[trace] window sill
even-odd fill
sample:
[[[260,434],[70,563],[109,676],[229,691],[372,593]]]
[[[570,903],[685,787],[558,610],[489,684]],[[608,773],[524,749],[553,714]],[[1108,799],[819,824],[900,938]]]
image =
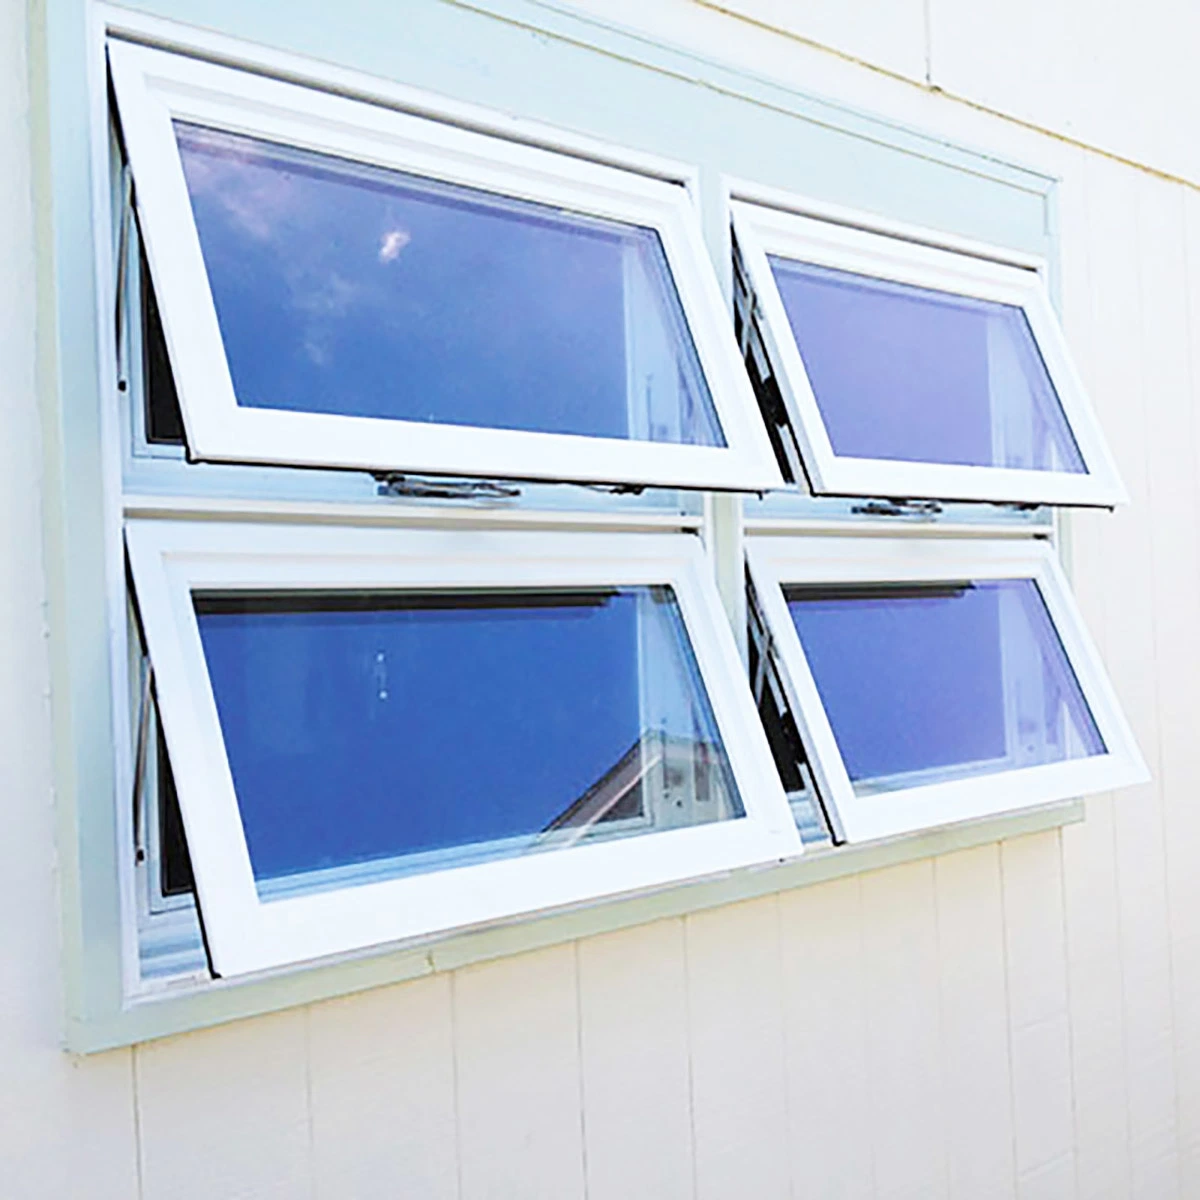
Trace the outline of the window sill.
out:
[[[802,857],[624,897],[460,933],[398,948],[231,981],[207,981],[188,976],[165,980],[128,1001],[124,1008],[110,1015],[68,1023],[67,1050],[84,1055],[412,979],[563,942],[812,885],[839,878],[1077,823],[1085,818],[1084,802],[1073,800],[855,846],[812,848]]]

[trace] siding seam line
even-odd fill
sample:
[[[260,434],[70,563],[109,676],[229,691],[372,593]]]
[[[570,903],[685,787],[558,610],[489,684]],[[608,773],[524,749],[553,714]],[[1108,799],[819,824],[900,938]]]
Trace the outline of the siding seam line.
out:
[[[580,939],[571,941],[574,982],[574,992],[576,1019],[576,1031],[577,1079],[581,1168],[584,1200],[589,1200],[590,1186],[587,1134],[585,1063],[583,1041],[583,1008]]]
[[[1012,1188],[1014,1196],[1019,1194],[1020,1178],[1017,1109],[1017,1084],[1015,1068],[1011,976],[1012,966],[1010,950],[1010,929],[1008,903],[1008,884],[1004,850],[1007,843],[1001,842],[996,845],[1001,896],[1002,948],[1004,964],[1004,995],[1009,1071],[1010,1140],[1012,1163]]]
[[[136,1045],[131,1048],[130,1058],[131,1096],[133,1107],[133,1128],[135,1143],[135,1175],[138,1199],[144,1200],[145,1193],[144,1184],[144,1138],[141,1120],[141,1106],[138,1063],[141,1049]]]

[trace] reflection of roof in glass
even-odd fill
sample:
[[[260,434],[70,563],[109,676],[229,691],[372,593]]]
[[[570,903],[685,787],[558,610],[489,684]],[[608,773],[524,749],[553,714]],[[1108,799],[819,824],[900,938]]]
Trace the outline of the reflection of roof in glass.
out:
[[[665,735],[660,730],[643,731],[637,741],[590,787],[546,826],[544,832],[571,830],[575,833],[565,844],[574,844],[600,823],[649,816],[648,810],[659,797],[647,790],[656,787],[663,792],[673,784],[691,779],[696,799],[726,798],[719,777],[725,757],[721,747],[689,738]],[[731,815],[724,804],[715,805],[711,820]]]

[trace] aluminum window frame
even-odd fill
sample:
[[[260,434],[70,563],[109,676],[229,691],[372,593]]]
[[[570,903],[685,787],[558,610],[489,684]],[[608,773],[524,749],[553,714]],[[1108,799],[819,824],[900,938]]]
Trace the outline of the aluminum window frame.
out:
[[[759,603],[768,625],[819,793],[834,809],[846,841],[870,841],[1014,811],[1144,782],[1149,773],[1051,546],[1044,539],[1004,540],[939,538],[811,537],[760,535],[747,538],[747,560]],[[905,787],[868,795],[855,794],[782,590],[792,584],[882,584],[994,579],[1033,579],[1107,750],[1101,755]]]
[[[1044,265],[1026,256],[1019,262],[1006,261],[1004,250],[937,244],[803,213],[804,201],[795,199],[796,210],[734,197],[730,202],[732,228],[753,292],[759,327],[813,493],[830,495],[1040,505],[1113,507],[1129,500],[1051,301]],[[970,298],[1015,306],[1024,313],[1086,470],[1081,473],[901,461],[839,455],[834,451],[769,262],[768,255]]]
[[[126,541],[143,630],[155,672],[159,709],[168,745],[214,974],[232,976],[297,964],[634,892],[797,855],[802,848],[702,546],[694,535],[547,533],[356,529],[185,521],[130,520],[126,526]],[[673,590],[744,807],[744,818],[487,862],[323,892],[263,900],[257,892],[192,600],[193,591],[492,587],[537,589],[659,583]]]
[[[124,144],[135,182],[135,201],[191,452],[199,460],[442,474],[754,491],[782,483],[744,371],[692,199],[683,185],[614,166],[511,141],[391,108],[172,52],[110,39],[107,53]],[[246,407],[237,402],[172,125],[174,119],[534,202],[653,230],[658,234],[726,445],[704,446]]]

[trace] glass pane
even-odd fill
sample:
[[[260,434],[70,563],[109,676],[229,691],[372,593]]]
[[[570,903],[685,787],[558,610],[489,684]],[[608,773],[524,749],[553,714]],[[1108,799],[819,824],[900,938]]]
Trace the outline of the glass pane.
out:
[[[942,584],[791,587],[784,589],[789,608],[850,779],[861,794],[1102,754],[1106,749],[1034,580],[1025,579]]]
[[[632,588],[583,593],[486,592],[196,597],[199,626],[255,875],[265,896],[291,886],[328,886],[742,816],[742,807],[674,595],[668,588]]]
[[[238,403],[263,408],[702,445],[725,444],[658,235],[654,230],[565,213],[558,209],[256,140],[176,123],[177,140]]]
[[[1022,309],[773,257],[771,266],[834,453],[841,456],[975,466],[1085,473],[1085,466]]]

